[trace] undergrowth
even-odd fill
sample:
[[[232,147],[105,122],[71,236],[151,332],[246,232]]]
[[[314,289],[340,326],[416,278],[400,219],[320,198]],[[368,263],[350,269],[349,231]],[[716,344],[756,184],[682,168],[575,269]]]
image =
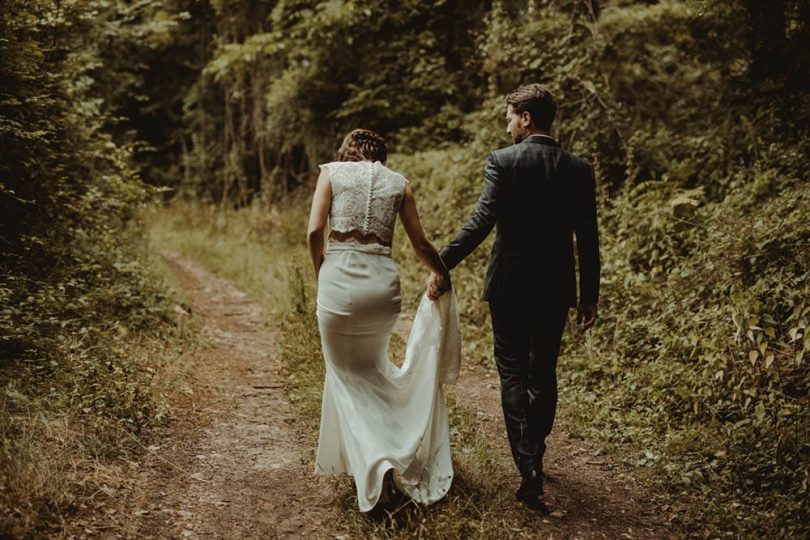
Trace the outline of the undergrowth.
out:
[[[66,517],[85,508],[104,504],[115,480],[104,473],[107,468],[139,455],[147,442],[173,413],[165,396],[167,382],[159,376],[182,341],[183,328],[172,320],[159,276],[150,270],[152,263],[136,239],[122,235],[117,238],[118,246],[111,241],[106,250],[93,251],[86,264],[77,264],[36,282],[6,274],[0,282],[0,328],[3,332],[0,381],[0,537],[25,538],[59,533]]]

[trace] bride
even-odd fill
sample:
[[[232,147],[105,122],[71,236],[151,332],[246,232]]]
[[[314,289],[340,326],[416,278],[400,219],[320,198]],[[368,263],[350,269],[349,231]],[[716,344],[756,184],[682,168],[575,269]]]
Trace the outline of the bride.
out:
[[[387,151],[383,138],[373,131],[360,129],[348,133],[338,151],[336,161],[322,165],[315,190],[308,227],[308,243],[318,285],[317,314],[326,368],[316,466],[316,474],[351,474],[354,478],[360,511],[367,512],[393,495],[393,485],[417,502],[430,504],[445,496],[453,479],[449,440],[447,414],[440,383],[454,381],[458,372],[460,353],[458,314],[448,270],[422,230],[413,193],[406,178],[385,166]],[[430,285],[417,310],[407,343],[404,363],[399,368],[388,359],[388,343],[401,309],[399,273],[391,258],[391,245],[397,213],[417,255],[432,273]],[[324,230],[328,221],[330,231],[328,245],[324,253]]]

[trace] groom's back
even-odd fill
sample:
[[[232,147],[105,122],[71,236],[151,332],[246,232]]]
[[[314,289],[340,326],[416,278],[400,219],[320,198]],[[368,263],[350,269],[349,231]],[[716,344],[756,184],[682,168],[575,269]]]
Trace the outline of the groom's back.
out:
[[[488,299],[495,297],[542,301],[552,299],[564,301],[576,305],[576,283],[573,247],[573,233],[593,204],[589,190],[593,177],[592,169],[589,163],[559,148],[551,138],[535,136],[509,147],[493,152],[492,157],[497,168],[499,187],[497,230],[484,297]]]

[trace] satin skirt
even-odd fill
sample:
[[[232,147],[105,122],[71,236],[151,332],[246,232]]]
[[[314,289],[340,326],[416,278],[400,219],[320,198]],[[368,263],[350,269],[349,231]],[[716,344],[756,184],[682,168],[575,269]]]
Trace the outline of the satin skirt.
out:
[[[372,510],[380,497],[384,475],[391,468],[396,487],[418,502],[428,504],[437,501],[448,492],[453,479],[447,413],[441,383],[456,380],[460,358],[460,339],[456,301],[452,291],[433,302],[425,294],[416,313],[407,345],[404,363],[398,368],[388,357],[389,341],[401,307],[399,274],[390,256],[390,248],[380,245],[330,243],[318,280],[317,314],[326,369],[315,473],[324,474],[348,473],[354,477],[360,511]]]

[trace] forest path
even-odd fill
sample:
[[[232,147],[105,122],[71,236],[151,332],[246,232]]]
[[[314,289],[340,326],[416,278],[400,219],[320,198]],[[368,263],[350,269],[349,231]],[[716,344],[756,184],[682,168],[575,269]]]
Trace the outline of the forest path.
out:
[[[166,438],[151,446],[142,463],[132,465],[131,477],[108,506],[107,514],[68,528],[67,538],[349,538],[346,517],[337,498],[341,492],[333,481],[313,474],[314,434],[300,427],[300,416],[284,395],[282,366],[274,350],[274,334],[261,307],[231,283],[208,272],[201,265],[173,253],[162,254],[177,276],[178,292],[202,327],[203,345],[195,348],[190,359],[195,381],[195,408],[169,427]],[[545,460],[547,473],[546,500],[552,513],[543,516],[527,510],[511,497],[519,480],[513,464],[503,424],[497,376],[463,363],[459,381],[446,389],[472,418],[497,454],[489,461],[488,477],[505,495],[497,513],[504,526],[502,538],[586,539],[597,538],[672,538],[675,534],[668,526],[669,515],[652,504],[644,488],[593,447],[565,435],[564,421],[556,424]],[[410,321],[404,312],[396,331],[406,339]]]
[[[118,506],[103,521],[69,532],[68,537],[139,538],[224,538],[334,538],[346,534],[335,498],[337,491],[327,478],[313,475],[312,435],[299,428],[298,414],[285,396],[280,362],[274,351],[274,335],[260,306],[229,282],[210,273],[201,266],[174,253],[162,253],[177,277],[179,297],[189,304],[193,317],[201,321],[204,345],[195,348],[191,360],[199,410],[191,411],[167,429],[167,437],[151,447],[143,462],[135,468],[130,485],[115,497]]]

